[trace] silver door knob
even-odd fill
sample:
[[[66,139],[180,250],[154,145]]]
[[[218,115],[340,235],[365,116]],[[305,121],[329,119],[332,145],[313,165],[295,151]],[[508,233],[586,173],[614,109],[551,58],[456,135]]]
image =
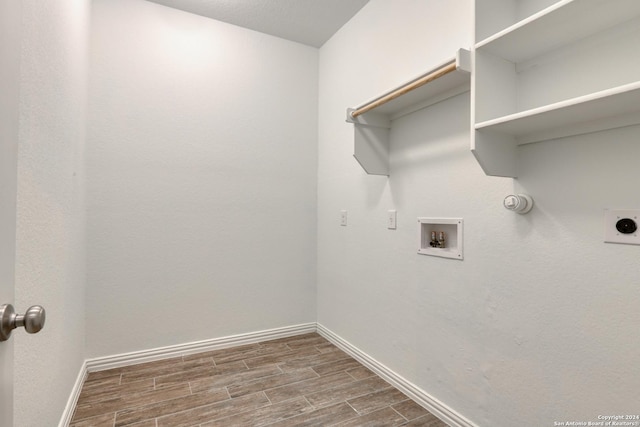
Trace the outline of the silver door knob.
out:
[[[14,307],[10,304],[5,304],[0,307],[0,341],[6,341],[10,336],[12,331],[18,327],[24,327],[28,333],[37,333],[44,327],[46,316],[45,310],[43,307],[36,305],[30,307],[24,315],[16,314]]]

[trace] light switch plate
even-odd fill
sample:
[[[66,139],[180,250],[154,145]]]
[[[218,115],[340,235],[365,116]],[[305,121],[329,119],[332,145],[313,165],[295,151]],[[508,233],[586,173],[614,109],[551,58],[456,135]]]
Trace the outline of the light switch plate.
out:
[[[348,221],[347,220],[347,210],[341,210],[340,213],[340,225],[343,226],[347,226]]]
[[[625,244],[640,245],[640,210],[623,210],[605,209],[604,220],[604,242],[609,243],[618,243]]]
[[[389,210],[387,216],[388,214],[387,223],[387,228],[395,230],[397,227],[397,211],[395,210]]]

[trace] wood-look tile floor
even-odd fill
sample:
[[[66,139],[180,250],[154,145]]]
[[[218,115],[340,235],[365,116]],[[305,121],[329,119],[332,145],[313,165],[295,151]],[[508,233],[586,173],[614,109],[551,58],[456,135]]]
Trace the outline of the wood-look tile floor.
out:
[[[212,351],[137,365],[90,373],[82,388],[70,427],[112,427],[116,426],[157,427],[270,426],[274,427],[309,426],[410,426],[445,427],[444,423],[318,334],[313,333]]]

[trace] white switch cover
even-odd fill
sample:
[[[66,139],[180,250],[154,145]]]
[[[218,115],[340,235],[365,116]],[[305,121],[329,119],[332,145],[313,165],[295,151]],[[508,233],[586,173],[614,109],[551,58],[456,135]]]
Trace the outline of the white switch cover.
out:
[[[341,210],[340,213],[340,225],[343,226],[347,226],[347,210]]]
[[[394,231],[397,227],[397,211],[395,210],[389,210],[388,213],[387,224],[387,228],[390,229],[394,229]]]
[[[616,243],[640,245],[640,210],[620,210],[606,209],[604,221],[604,241],[608,243]]]

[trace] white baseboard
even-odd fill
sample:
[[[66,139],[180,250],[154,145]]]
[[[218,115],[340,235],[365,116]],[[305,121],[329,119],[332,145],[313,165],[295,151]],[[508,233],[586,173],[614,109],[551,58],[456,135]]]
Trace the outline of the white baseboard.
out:
[[[316,332],[316,322],[303,324],[248,333],[177,345],[116,355],[90,359],[86,361],[87,372],[93,372],[125,366],[207,351],[237,346],[307,333]]]
[[[87,363],[88,362],[84,361],[81,367],[64,410],[58,427],[66,427],[70,424],[76,404],[78,400],[80,393],[88,372],[87,369]]]
[[[201,352],[231,347],[314,332],[319,334],[354,358],[452,427],[476,427],[474,424],[438,400],[345,340],[322,325],[314,322],[279,328],[171,346],[91,359],[85,361],[78,376],[58,427],[68,427],[83,384],[88,373],[125,366]]]
[[[391,384],[436,416],[448,424],[453,427],[476,427],[473,423],[418,387],[343,339],[321,324],[317,324],[317,332],[322,336],[344,351]]]

